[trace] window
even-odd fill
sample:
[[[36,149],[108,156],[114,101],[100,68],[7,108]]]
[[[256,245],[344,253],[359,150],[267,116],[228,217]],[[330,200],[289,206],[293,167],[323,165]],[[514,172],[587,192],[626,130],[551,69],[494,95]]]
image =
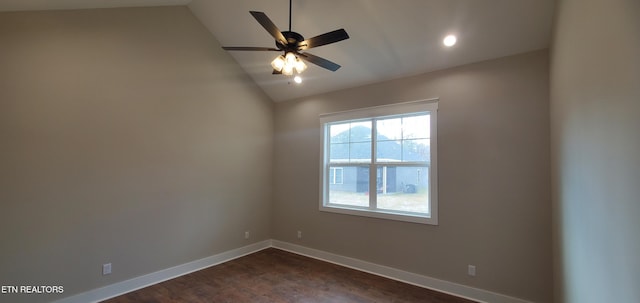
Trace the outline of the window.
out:
[[[330,167],[330,171],[329,180],[330,184],[343,184],[343,168],[341,167]]]
[[[320,210],[325,211],[437,225],[437,172],[436,168],[437,124],[437,100],[424,100],[323,115],[320,116],[322,134],[320,204]]]

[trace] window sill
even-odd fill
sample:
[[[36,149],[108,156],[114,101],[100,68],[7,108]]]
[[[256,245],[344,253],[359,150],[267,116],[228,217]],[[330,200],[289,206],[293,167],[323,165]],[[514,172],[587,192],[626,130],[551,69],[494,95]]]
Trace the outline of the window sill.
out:
[[[438,225],[437,217],[431,217],[427,214],[405,213],[381,210],[376,210],[353,208],[347,206],[337,205],[321,205],[319,209],[320,211],[343,214],[349,215],[360,216],[399,221],[423,224],[432,225]]]

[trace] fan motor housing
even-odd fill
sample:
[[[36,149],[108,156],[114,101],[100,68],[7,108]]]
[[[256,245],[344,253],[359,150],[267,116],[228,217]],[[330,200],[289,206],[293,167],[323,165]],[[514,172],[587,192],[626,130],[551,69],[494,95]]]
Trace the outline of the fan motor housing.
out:
[[[300,34],[296,32],[288,31],[284,31],[283,30],[282,35],[286,38],[288,45],[283,45],[277,41],[276,40],[275,44],[278,49],[292,51],[297,51],[299,42],[301,42],[305,40],[303,36]]]

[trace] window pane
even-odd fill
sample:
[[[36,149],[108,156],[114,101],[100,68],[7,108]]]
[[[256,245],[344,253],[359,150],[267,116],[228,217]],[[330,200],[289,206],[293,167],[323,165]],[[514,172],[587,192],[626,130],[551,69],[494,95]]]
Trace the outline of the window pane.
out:
[[[364,142],[360,143],[350,143],[350,162],[364,162],[368,163],[371,162],[371,142]]]
[[[362,121],[356,122],[351,123],[350,128],[350,142],[371,142],[372,122],[370,121]]]
[[[402,139],[415,139],[419,138],[426,139],[430,138],[430,115],[421,115],[408,117],[403,118],[402,125]]]
[[[340,143],[336,144],[330,144],[330,149],[329,154],[331,163],[341,163],[348,162],[349,160],[349,144],[347,143]]]
[[[342,170],[342,179],[340,184],[332,184],[330,181],[329,190],[329,204],[336,204],[354,206],[360,206],[367,207],[369,204],[369,168],[366,166],[351,166],[333,167],[332,165],[331,169],[338,169]]]
[[[430,161],[430,143],[429,139],[417,139],[415,140],[403,140],[402,157],[403,161]]]
[[[378,189],[377,202],[378,208],[389,210],[422,213],[429,213],[429,191],[428,186],[429,166],[382,166],[377,168],[377,183]]]
[[[342,123],[338,124],[334,124],[330,125],[329,133],[331,138],[330,143],[348,143],[349,141],[349,135],[350,123]]]
[[[329,131],[331,137],[330,142],[329,159],[331,163],[340,163],[351,162],[360,163],[364,162],[371,163],[371,125],[372,121],[365,121],[331,124]]]
[[[404,162],[429,161],[430,129],[430,114],[420,114],[422,115],[401,116],[376,120],[377,140],[376,157],[376,161],[381,162],[389,162],[400,161]]]
[[[398,161],[402,161],[402,141],[398,140],[392,141],[378,141],[376,148],[377,161],[391,162]]]
[[[380,119],[376,121],[376,128],[377,132],[376,139],[379,140],[397,140],[402,139],[402,118],[390,118],[388,119]]]

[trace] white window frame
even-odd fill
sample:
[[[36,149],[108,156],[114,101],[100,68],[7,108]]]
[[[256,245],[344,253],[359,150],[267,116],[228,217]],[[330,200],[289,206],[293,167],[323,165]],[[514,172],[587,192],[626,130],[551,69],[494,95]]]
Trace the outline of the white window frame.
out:
[[[319,210],[329,212],[378,218],[434,225],[438,225],[437,172],[437,120],[438,98],[386,105],[319,115],[321,133],[320,182],[320,197]],[[363,165],[369,165],[370,179],[369,185],[370,200],[369,207],[350,206],[339,204],[332,204],[328,202],[330,184],[329,175],[329,149],[330,145],[326,142],[330,136],[327,125],[331,123],[361,119],[381,118],[389,116],[409,114],[428,113],[430,114],[430,153],[429,176],[429,213],[403,212],[376,208],[377,190],[375,185],[371,190],[371,184],[375,184],[375,173],[371,173],[378,167],[374,160]],[[375,141],[372,137],[372,148],[375,148]]]

